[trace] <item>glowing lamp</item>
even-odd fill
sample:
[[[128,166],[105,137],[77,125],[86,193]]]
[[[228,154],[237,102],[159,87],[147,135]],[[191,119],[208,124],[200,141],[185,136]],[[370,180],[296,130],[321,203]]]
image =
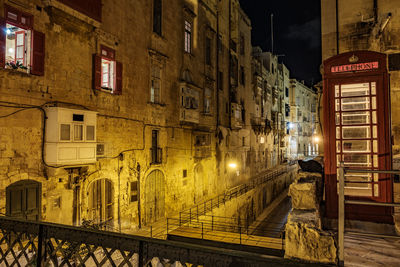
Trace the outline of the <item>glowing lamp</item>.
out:
[[[237,164],[233,162],[232,162],[228,164],[229,167],[233,169],[236,169],[237,168]]]
[[[314,138],[313,138],[315,143],[318,143],[319,141],[319,137],[318,136],[314,136]]]
[[[294,124],[290,122],[289,125],[289,129],[293,129],[294,128]]]

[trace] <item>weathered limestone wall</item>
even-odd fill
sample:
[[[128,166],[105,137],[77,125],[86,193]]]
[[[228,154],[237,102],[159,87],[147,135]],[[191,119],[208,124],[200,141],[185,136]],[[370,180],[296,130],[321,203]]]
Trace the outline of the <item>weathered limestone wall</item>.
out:
[[[323,230],[321,224],[321,216],[319,212],[319,204],[322,196],[321,187],[322,175],[318,173],[309,173],[300,171],[297,175],[294,183],[290,185],[289,191],[289,195],[292,199],[292,205],[293,209],[288,217],[288,221],[286,225],[285,254],[285,258],[293,258],[305,261],[327,263],[336,263],[337,259],[337,249],[335,237],[333,233]]]
[[[240,196],[227,201],[219,207],[214,209],[207,215],[212,215],[216,217],[232,218],[237,220],[247,220],[250,226],[262,213],[270,204],[273,200],[277,197],[292,183],[295,176],[295,169],[293,171],[283,174],[257,188],[255,188]]]

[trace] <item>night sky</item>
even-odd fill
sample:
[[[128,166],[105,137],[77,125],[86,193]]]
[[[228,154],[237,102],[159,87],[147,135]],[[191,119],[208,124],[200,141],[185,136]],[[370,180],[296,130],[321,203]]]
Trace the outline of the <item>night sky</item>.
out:
[[[252,45],[261,47],[265,51],[271,51],[271,14],[273,14],[274,22],[274,54],[286,56],[279,57],[279,61],[282,62],[289,68],[291,77],[300,80],[304,80],[307,85],[311,85],[311,82],[316,83],[321,80],[321,76],[319,72],[319,67],[321,63],[320,3],[320,0],[277,0],[273,1],[263,0],[240,0],[241,6],[251,20],[252,24]]]

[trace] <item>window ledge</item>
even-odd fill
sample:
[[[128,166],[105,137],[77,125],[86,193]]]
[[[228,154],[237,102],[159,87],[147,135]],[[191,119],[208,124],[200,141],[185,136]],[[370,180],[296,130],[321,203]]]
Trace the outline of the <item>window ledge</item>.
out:
[[[159,103],[148,101],[150,102],[146,102],[149,104],[155,106],[165,107],[167,105],[164,103]]]
[[[214,115],[212,113],[208,113],[202,112],[201,115],[204,116],[211,117]]]
[[[23,77],[32,77],[32,75],[31,74],[26,71],[28,70],[17,69],[7,68],[3,68],[3,71],[10,73],[8,74],[17,75],[21,75]]]

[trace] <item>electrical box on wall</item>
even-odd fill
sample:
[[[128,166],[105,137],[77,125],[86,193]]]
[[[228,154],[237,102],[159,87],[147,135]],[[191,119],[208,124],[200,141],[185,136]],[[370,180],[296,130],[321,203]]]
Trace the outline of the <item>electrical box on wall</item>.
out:
[[[47,164],[60,165],[76,165],[92,163],[96,161],[96,142],[97,112],[86,110],[71,109],[59,107],[45,107],[47,117],[46,124],[45,153],[45,160]]]

